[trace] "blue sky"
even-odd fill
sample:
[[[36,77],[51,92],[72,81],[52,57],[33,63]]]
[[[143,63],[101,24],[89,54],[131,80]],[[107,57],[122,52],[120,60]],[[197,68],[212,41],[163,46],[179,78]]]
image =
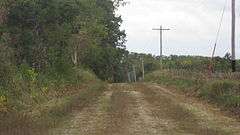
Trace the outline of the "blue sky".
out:
[[[157,31],[152,31],[152,28],[163,26],[163,27],[172,29],[170,31],[166,31],[163,36],[164,38],[164,55],[169,55],[173,54],[180,55],[195,55],[210,56],[213,48],[220,19],[222,10],[224,6],[225,0],[127,0],[130,2],[125,6],[120,8],[117,12],[122,16],[123,20],[122,29],[126,30],[128,43],[127,41],[126,46],[129,51],[144,53],[150,53],[155,55],[159,55],[159,35]],[[223,56],[226,52],[230,52],[231,46],[230,38],[231,28],[231,15],[230,10],[231,4],[231,0],[227,0],[227,9],[224,16],[223,23],[217,48],[216,55]],[[237,41],[236,39],[237,47],[237,57],[240,58],[240,26],[240,13],[238,8],[237,11]],[[237,7],[240,7],[240,0],[237,0]]]

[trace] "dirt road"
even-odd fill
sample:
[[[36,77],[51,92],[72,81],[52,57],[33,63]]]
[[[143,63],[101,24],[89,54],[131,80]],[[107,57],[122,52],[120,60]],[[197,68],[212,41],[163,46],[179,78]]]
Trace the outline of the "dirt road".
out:
[[[114,84],[109,86],[109,90],[104,93],[96,102],[90,104],[88,107],[81,109],[76,108],[73,112],[70,119],[65,122],[61,127],[52,130],[49,134],[52,135],[240,135],[240,123],[235,120],[221,114],[219,110],[210,106],[202,104],[177,94],[173,93],[168,90],[153,84]]]

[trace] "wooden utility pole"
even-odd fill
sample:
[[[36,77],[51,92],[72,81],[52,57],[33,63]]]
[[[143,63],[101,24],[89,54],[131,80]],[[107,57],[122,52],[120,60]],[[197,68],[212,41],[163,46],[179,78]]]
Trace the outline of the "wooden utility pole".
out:
[[[134,78],[134,82],[137,82],[136,71],[136,69],[134,65],[133,66],[133,72]]]
[[[159,44],[160,42],[160,55],[161,65],[162,67],[162,63],[163,51],[163,31],[167,31],[171,29],[164,29],[161,24],[160,28],[154,28],[151,30],[156,30],[160,32],[160,39]]]
[[[127,74],[128,78],[128,82],[131,83],[132,82],[131,79],[131,73],[129,71]]]
[[[145,71],[144,62],[144,58],[141,58],[142,64],[142,78],[144,82],[145,76]]]
[[[232,48],[232,72],[236,72],[236,55],[235,50],[236,52],[235,47],[235,34],[236,30],[235,32],[236,25],[236,21],[235,16],[236,18],[236,14],[235,7],[236,9],[235,4],[235,0],[232,0],[232,36],[231,40]]]

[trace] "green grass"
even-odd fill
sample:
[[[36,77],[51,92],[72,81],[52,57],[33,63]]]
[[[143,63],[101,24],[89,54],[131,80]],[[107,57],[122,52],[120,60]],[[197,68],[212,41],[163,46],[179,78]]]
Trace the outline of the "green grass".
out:
[[[157,83],[168,87],[173,87],[178,90],[185,93],[193,95],[197,95],[196,96],[209,101],[213,103],[218,104],[219,106],[224,108],[230,110],[240,116],[240,82],[235,80],[231,80],[209,79],[205,79],[191,73],[192,75],[191,77],[182,75],[173,74],[168,71],[156,71],[146,76],[146,81],[149,82]]]
[[[206,98],[207,99],[217,103],[226,107],[235,108],[239,108],[240,106],[240,82],[228,80],[214,80],[205,84],[202,88],[200,94],[201,96]]]
[[[168,74],[168,72],[159,72],[159,71],[147,75],[145,80],[149,82],[152,82],[161,84],[167,86],[175,87],[180,90],[184,92],[189,92],[197,90],[203,84],[203,80],[196,78],[190,78],[178,76]]]

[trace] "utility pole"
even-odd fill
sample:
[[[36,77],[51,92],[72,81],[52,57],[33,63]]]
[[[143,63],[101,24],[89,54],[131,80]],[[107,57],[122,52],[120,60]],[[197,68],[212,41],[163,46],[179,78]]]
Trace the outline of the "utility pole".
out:
[[[144,62],[144,58],[141,58],[142,62],[142,78],[144,82],[145,76],[145,71]]]
[[[133,66],[133,72],[134,78],[134,82],[137,82],[136,71],[136,69],[134,65]]]
[[[235,35],[236,29],[235,31],[236,25],[236,21],[235,16],[236,18],[236,14],[235,7],[236,9],[235,4],[235,0],[232,0],[232,37],[231,41],[232,47],[232,72],[236,72],[236,55],[235,50],[236,52],[235,47]]]
[[[160,42],[159,40],[160,46],[160,55],[161,65],[162,67],[162,63],[163,51],[163,31],[167,31],[171,29],[164,29],[161,24],[160,28],[154,28],[151,30],[155,30],[160,32]]]
[[[128,82],[131,83],[131,75],[129,71],[127,74],[128,78]]]

